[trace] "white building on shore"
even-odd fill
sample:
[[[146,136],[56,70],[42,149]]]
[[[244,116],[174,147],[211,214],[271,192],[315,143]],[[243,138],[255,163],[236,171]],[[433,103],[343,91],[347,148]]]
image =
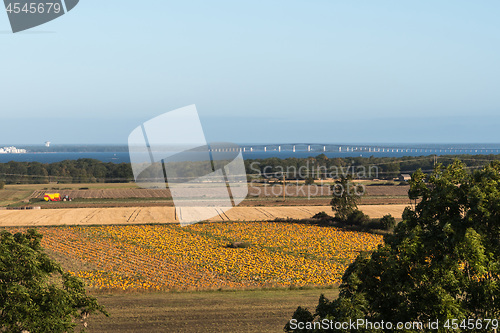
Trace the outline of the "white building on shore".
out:
[[[9,147],[6,147],[0,148],[0,154],[23,154],[27,152],[26,149],[19,149],[13,146]]]

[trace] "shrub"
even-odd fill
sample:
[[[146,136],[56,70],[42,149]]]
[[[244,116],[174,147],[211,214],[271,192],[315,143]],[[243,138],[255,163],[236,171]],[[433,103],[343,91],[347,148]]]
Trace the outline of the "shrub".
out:
[[[6,184],[2,181],[0,181],[0,190],[3,189],[4,189],[5,185]]]
[[[332,219],[332,217],[323,211],[321,212],[320,212],[316,214],[312,217],[313,219],[324,220],[328,220]]]
[[[314,320],[314,316],[305,308],[303,308],[299,306],[292,316],[292,320],[285,325],[284,330],[285,332],[289,332],[306,333],[311,331],[305,328],[303,329],[295,329],[293,326],[297,325],[298,323],[302,323],[301,326],[311,322]]]
[[[246,248],[250,247],[250,244],[247,242],[232,242],[228,244],[225,246],[228,248]]]
[[[309,177],[305,179],[305,185],[313,185],[315,183],[315,179],[313,177]]]
[[[327,226],[332,225],[333,221],[334,223],[334,218],[323,211],[316,214],[311,218],[310,223],[314,223],[319,225],[322,226]]]
[[[390,214],[383,216],[381,220],[380,221],[382,225],[382,227],[386,230],[392,230],[394,229],[396,225],[396,221],[394,217]]]
[[[383,229],[383,226],[380,219],[371,219],[362,226],[368,229]]]
[[[346,225],[355,226],[364,226],[368,225],[371,220],[370,220],[369,216],[365,214],[361,211],[357,209],[348,215],[345,223]]]

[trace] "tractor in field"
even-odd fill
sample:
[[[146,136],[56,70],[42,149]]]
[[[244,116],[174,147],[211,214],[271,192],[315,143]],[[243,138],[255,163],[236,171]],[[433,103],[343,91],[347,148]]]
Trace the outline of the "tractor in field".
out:
[[[67,195],[63,197],[61,197],[60,193],[54,193],[52,194],[45,194],[44,196],[44,200],[46,201],[50,201],[54,202],[59,201],[72,201],[72,198],[71,198]]]

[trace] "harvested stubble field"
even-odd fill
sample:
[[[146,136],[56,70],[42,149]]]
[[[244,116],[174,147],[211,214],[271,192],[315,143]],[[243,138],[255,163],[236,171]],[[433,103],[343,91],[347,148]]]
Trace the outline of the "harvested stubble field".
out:
[[[42,209],[81,208],[101,208],[124,207],[174,207],[173,200],[168,200],[160,199],[85,199],[68,202],[44,202],[42,203],[36,202],[28,206],[41,206]],[[286,200],[279,198],[248,198],[240,203],[238,207],[265,207],[298,206],[323,206],[325,211],[330,211],[330,197],[315,197],[309,198],[287,197]],[[408,205],[413,203],[406,197],[362,197],[360,201],[360,205]]]
[[[104,305],[110,314],[110,318],[102,316],[91,316],[88,321],[88,332],[107,333],[111,332],[130,333],[171,332],[182,333],[236,333],[240,332],[249,333],[271,333],[282,332],[284,326],[291,317],[298,305],[304,306],[313,311],[318,303],[319,295],[323,294],[330,299],[337,297],[338,289],[307,289],[305,290],[269,290],[214,292],[164,293],[125,293],[110,295],[98,295],[99,302]]]
[[[111,208],[74,208],[31,210],[0,210],[0,226],[43,226],[78,225],[95,225],[118,224],[122,225],[133,224],[164,223],[176,223],[174,207],[115,207]],[[274,206],[270,207],[235,207],[220,216],[214,209],[214,218],[208,220],[212,222],[233,221],[267,221],[279,218],[285,219],[289,218],[296,219],[308,218],[322,211],[332,214],[331,208],[327,206]],[[359,205],[360,209],[372,218],[380,218],[388,213],[399,219],[406,205]]]
[[[60,261],[67,270],[85,280],[90,289],[103,291],[184,290],[246,289],[327,286],[337,285],[344,271],[360,252],[374,250],[382,241],[382,236],[368,233],[348,231],[330,227],[287,223],[265,222],[247,223],[211,223],[197,224],[182,228],[176,225],[150,225],[37,228],[43,235],[42,244],[56,260]],[[226,245],[232,242],[245,242],[249,246],[244,248],[230,248]]]

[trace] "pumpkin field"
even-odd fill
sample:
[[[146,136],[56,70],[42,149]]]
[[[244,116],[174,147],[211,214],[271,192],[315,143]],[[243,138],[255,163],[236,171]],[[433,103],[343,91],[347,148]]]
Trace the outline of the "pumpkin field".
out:
[[[314,286],[330,286],[338,284],[344,271],[360,252],[374,250],[382,241],[383,236],[312,225],[272,222],[229,223],[205,223],[192,225],[184,228],[174,224],[155,225],[39,227],[38,231],[43,234],[42,245],[50,255],[62,262],[63,268],[84,280],[91,290],[104,291],[126,291],[248,289]],[[246,245],[234,249],[227,245],[236,242]],[[20,231],[18,227],[8,231]]]

